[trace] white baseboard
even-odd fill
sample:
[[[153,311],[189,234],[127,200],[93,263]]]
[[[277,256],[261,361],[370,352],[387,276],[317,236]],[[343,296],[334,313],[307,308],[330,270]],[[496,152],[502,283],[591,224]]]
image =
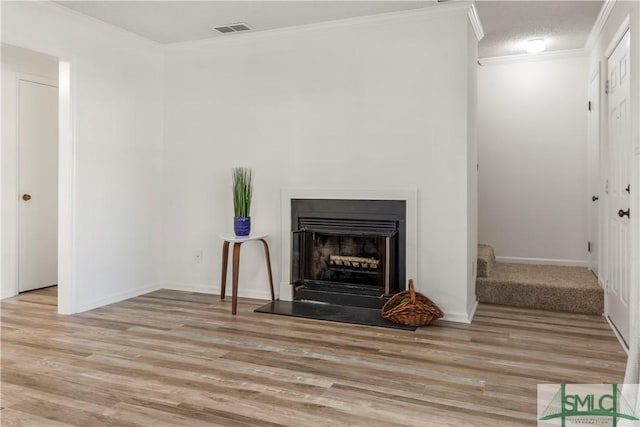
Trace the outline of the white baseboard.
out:
[[[193,292],[219,295],[219,284],[211,285],[213,284],[184,283],[176,282],[168,282],[159,286],[159,289],[165,289],[189,292]],[[240,285],[238,291],[238,297],[267,300],[271,300],[271,295],[268,288],[264,290],[243,289]],[[231,283],[227,283],[225,297],[231,297]]]
[[[478,307],[479,303],[480,302],[476,299],[473,304],[469,313],[468,317],[469,321],[468,323],[471,323],[474,317]]]
[[[454,322],[459,323],[464,323],[468,324],[472,322],[471,321],[468,314],[463,312],[455,312],[447,311],[449,312],[445,312],[445,315],[442,320]]]
[[[603,314],[603,316],[607,322],[614,333],[619,342],[621,346],[627,354],[628,355],[629,354],[629,350],[626,343],[618,331],[609,318],[609,316],[605,314]]]
[[[163,289],[210,294],[218,294],[219,290],[218,285],[192,283],[166,282],[161,284],[154,284],[141,287],[118,294],[80,305],[76,308],[78,313],[101,307],[158,290]],[[478,302],[476,299],[469,313],[459,312],[446,312],[443,320],[461,323],[471,323],[478,306]],[[267,300],[271,300],[269,289],[262,290],[242,289],[238,289],[238,296],[244,298]],[[280,296],[290,295],[290,285],[284,282],[280,284]],[[227,283],[226,296],[231,298],[231,291],[230,284]],[[286,289],[289,293],[281,291]],[[290,296],[287,300],[291,300]]]
[[[161,286],[158,284],[152,284],[128,290],[128,291],[113,295],[93,301],[83,304],[78,304],[74,313],[79,313],[94,309],[135,297],[158,290]]]
[[[588,261],[584,260],[553,259],[539,258],[513,257],[496,256],[496,262],[510,263],[533,264],[545,265],[568,266],[583,267],[588,268]]]
[[[469,313],[461,312],[445,312],[444,320],[459,323],[463,323],[470,324],[472,321],[478,306],[478,302],[476,299]]]
[[[2,295],[0,296],[0,300],[2,300],[14,297],[18,295],[18,293],[13,292],[10,294]]]

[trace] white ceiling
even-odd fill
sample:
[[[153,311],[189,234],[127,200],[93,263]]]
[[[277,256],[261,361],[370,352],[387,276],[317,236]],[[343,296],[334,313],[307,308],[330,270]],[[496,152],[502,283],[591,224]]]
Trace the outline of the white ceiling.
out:
[[[221,37],[233,37],[233,34],[223,35],[211,30],[209,26],[218,26],[241,22],[247,23],[258,31],[334,20],[438,5],[437,0],[386,0],[352,1],[344,0],[330,1],[314,0],[292,1],[57,1],[62,5],[162,44]],[[543,1],[531,0],[497,1],[481,0],[475,3],[486,35],[479,45],[479,57],[500,56],[525,53],[524,42],[529,39],[541,37],[547,39],[547,51],[582,48],[604,1]]]
[[[223,35],[211,30],[209,26],[221,26],[241,22],[247,23],[258,31],[334,20],[424,7],[436,4],[436,0],[400,1],[321,1],[57,1],[57,3],[160,43],[173,43],[217,37],[233,37],[234,34]]]
[[[486,35],[479,44],[479,58],[526,53],[524,44],[527,40],[535,38],[544,38],[547,42],[547,51],[583,48],[604,1],[478,1],[476,5],[479,17]]]

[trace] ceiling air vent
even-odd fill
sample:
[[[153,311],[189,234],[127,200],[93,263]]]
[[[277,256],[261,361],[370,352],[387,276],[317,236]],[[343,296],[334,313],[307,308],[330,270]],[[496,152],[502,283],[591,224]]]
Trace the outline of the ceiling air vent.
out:
[[[252,27],[245,23],[237,23],[224,26],[211,26],[210,28],[222,34],[227,34],[237,32],[241,32],[253,30]]]

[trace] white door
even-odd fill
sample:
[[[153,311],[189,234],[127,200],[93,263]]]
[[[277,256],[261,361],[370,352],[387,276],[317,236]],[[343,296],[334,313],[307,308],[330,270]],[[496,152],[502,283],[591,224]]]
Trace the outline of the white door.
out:
[[[58,91],[56,87],[25,80],[19,80],[18,89],[19,197],[19,253],[18,286],[20,292],[57,284],[57,244],[58,226],[57,222],[58,200],[57,182],[58,172]]]
[[[630,293],[630,214],[638,215],[638,212],[629,212],[630,202],[630,192],[640,190],[630,187],[632,150],[630,107],[630,35],[628,31],[608,59],[609,95],[608,100],[609,152],[609,164],[606,189],[607,193],[606,219],[609,239],[608,251],[609,267],[607,294],[609,311],[608,316],[627,343],[629,342],[630,319],[629,301]]]
[[[589,83],[588,128],[588,151],[589,195],[590,199],[589,204],[589,242],[588,246],[589,250],[589,268],[598,276],[599,229],[598,215],[600,202],[599,187],[600,178],[599,173],[599,156],[600,142],[599,133],[600,129],[599,124],[599,112],[600,74],[598,70],[597,72],[593,74]]]

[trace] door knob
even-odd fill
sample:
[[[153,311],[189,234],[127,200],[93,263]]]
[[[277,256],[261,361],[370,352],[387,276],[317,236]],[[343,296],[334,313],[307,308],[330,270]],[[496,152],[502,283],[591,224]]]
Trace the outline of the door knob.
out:
[[[598,196],[597,196],[592,196],[592,201],[594,202],[600,199],[599,198]]]
[[[625,211],[621,209],[618,212],[618,216],[622,218],[622,217],[626,216],[630,218],[630,209],[628,209]]]
[[[24,194],[22,197],[23,200],[25,201],[29,201],[31,198],[32,197],[28,194]]]

